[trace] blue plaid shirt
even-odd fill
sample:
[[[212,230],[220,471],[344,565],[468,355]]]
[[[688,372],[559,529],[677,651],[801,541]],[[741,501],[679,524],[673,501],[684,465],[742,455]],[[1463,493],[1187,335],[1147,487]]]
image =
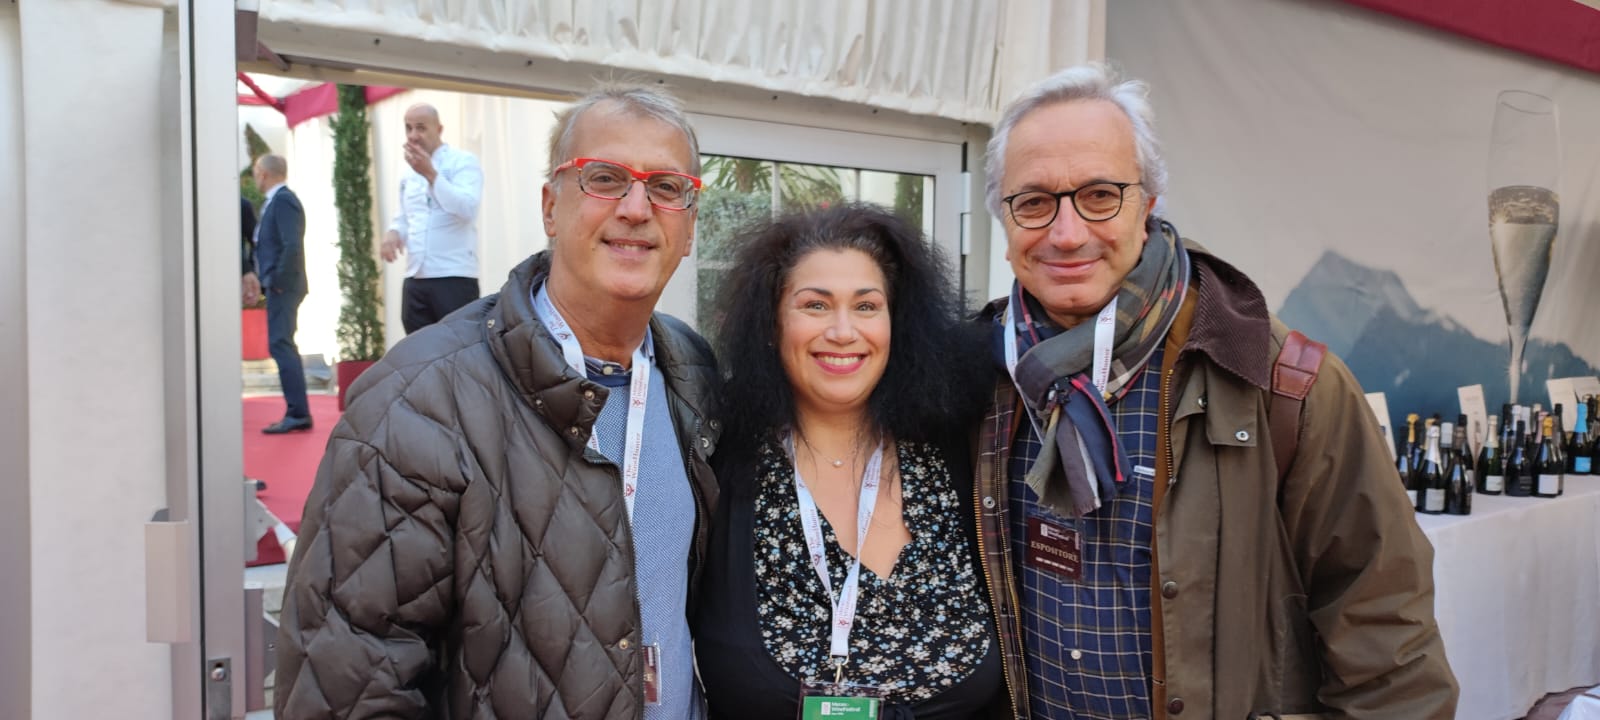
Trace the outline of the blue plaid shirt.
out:
[[[1110,405],[1119,440],[1135,470],[1132,478],[1116,497],[1103,499],[1102,507],[1078,521],[1049,512],[1022,478],[1041,448],[1032,424],[1025,419],[1020,423],[1008,467],[1012,547],[1022,587],[1021,612],[1026,648],[1032,716],[1050,720],[1131,720],[1150,717],[1152,650],[1150,606],[1152,507],[1162,348],[1159,344],[1142,371]],[[1080,532],[1082,575],[1076,582],[1044,569],[1029,567],[1026,561],[1027,520],[1036,516]]]

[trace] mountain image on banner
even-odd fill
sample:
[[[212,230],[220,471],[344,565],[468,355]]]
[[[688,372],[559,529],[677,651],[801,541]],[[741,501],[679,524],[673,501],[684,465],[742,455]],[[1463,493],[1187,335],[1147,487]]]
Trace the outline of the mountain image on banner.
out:
[[[1363,266],[1329,250],[1319,259],[1277,312],[1284,323],[1325,344],[1346,363],[1367,392],[1385,392],[1391,413],[1390,427],[1403,428],[1406,412],[1437,413],[1452,419],[1458,411],[1457,387],[1482,383],[1489,412],[1496,415],[1510,394],[1506,369],[1510,342],[1493,343],[1480,339],[1449,318],[1419,306],[1395,272]],[[1531,340],[1527,348],[1521,383],[1524,404],[1549,403],[1544,391],[1546,379],[1600,374],[1565,344]]]

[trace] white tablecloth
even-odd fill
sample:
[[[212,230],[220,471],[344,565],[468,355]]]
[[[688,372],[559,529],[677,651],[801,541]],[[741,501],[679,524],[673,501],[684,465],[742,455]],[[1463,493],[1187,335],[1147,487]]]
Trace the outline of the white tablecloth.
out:
[[[1587,693],[1579,696],[1562,712],[1559,720],[1600,720],[1600,686]]]
[[[1509,720],[1522,717],[1544,694],[1600,684],[1600,476],[1568,477],[1564,496],[1552,499],[1475,495],[1472,516],[1417,516],[1418,522],[1435,547],[1436,612],[1448,658],[1462,689],[1457,720]]]

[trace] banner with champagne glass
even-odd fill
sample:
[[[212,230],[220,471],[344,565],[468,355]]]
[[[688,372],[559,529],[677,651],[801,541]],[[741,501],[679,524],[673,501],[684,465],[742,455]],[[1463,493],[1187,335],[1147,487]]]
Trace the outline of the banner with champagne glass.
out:
[[[1508,402],[1551,404],[1546,380],[1600,375],[1600,75],[1467,40],[1347,5],[1276,0],[1218,0],[1201,8],[1178,2],[1108,4],[1107,56],[1127,74],[1148,81],[1171,177],[1165,215],[1182,231],[1247,272],[1285,322],[1328,344],[1369,392],[1385,392],[1391,428],[1402,428],[1409,412],[1457,414],[1459,387],[1480,385],[1490,415]]]

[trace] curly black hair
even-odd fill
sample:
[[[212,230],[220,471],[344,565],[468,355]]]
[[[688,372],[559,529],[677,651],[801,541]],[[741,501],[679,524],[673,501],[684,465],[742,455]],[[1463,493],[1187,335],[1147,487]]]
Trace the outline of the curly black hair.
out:
[[[724,313],[716,330],[718,353],[723,370],[722,405],[729,434],[724,445],[733,451],[747,451],[795,421],[795,398],[778,350],[780,299],[793,268],[805,257],[818,250],[858,250],[872,258],[885,275],[891,324],[889,358],[883,376],[868,398],[869,432],[902,441],[949,442],[965,431],[989,395],[993,372],[984,341],[961,317],[962,308],[947,261],[920,232],[890,212],[871,204],[845,204],[826,209],[790,214],[744,231],[739,252],[718,299]]]

